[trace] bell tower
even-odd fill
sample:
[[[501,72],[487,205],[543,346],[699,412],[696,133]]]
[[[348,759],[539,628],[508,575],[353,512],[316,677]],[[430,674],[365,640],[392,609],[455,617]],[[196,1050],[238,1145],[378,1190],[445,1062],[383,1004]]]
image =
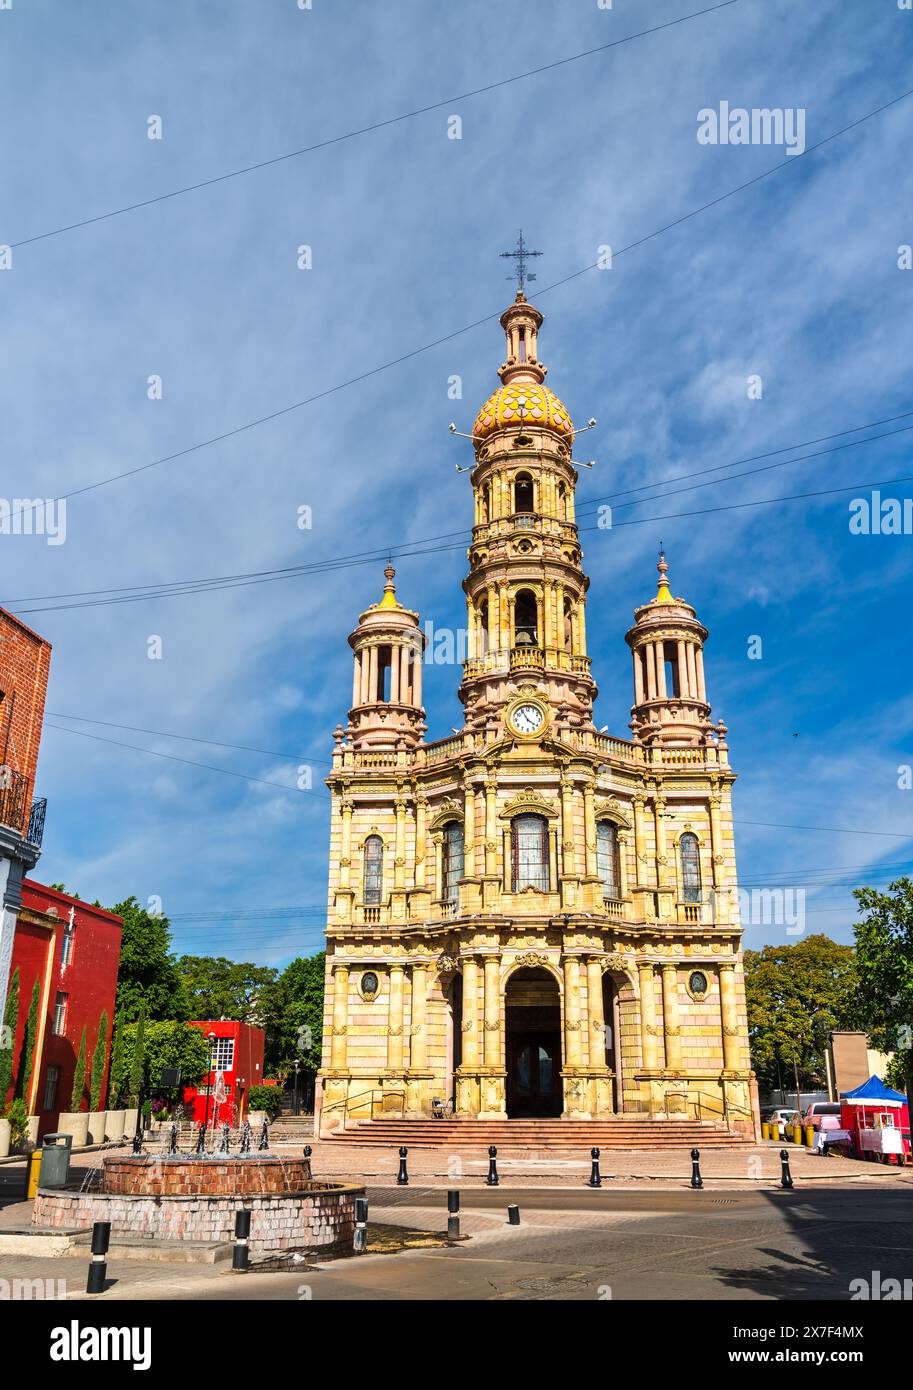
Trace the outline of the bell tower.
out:
[[[659,578],[656,597],[635,610],[635,622],[624,638],[633,652],[635,697],[630,726],[636,737],[646,745],[688,746],[709,743],[716,732],[710,720],[710,706],[707,700],[702,649],[709,632],[697,619],[695,609],[682,598],[673,597],[668,581],[668,567],[664,552],[660,551],[658,566]]]
[[[419,626],[419,615],[397,602],[394,583],[395,569],[387,565],[383,598],[360,615],[358,626],[348,639],[354,654],[352,706],[346,731],[355,749],[410,749],[423,740],[426,728],[422,703],[422,662],[426,637]]]
[[[544,384],[547,368],[538,357],[538,334],[544,318],[520,290],[500,319],[506,341],[506,358],[498,370],[502,384],[482,406],[471,435],[477,461],[472,473],[474,520],[468,575],[463,584],[467,602],[468,650],[460,693],[468,729],[502,733],[505,709],[521,690],[535,690],[550,707],[557,725],[579,727],[589,723],[595,693],[586,646],[585,606],[589,581],[584,573],[573,504],[578,473],[571,457],[575,431],[566,407]]]

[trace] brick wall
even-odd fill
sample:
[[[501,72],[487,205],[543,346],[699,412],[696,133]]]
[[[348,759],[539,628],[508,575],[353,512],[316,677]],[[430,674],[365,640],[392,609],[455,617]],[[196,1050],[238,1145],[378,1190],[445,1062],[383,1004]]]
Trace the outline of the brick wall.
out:
[[[0,609],[0,738],[0,764],[24,775],[27,780],[26,815],[33,795],[44,712],[51,651],[50,644],[5,610]]]

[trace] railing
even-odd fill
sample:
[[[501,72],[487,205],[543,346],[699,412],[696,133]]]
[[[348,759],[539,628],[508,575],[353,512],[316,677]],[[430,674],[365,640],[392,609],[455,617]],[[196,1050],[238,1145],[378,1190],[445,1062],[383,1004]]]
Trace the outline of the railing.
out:
[[[28,824],[29,809],[28,794],[29,785],[27,777],[7,767],[1,767],[0,772],[0,824],[10,827],[21,833],[25,832]]]
[[[47,806],[47,798],[41,798],[33,801],[31,807],[28,828],[26,836],[28,843],[38,848],[42,845]]]
[[[624,903],[622,899],[603,898],[603,908],[607,916],[620,919],[624,914]]]
[[[341,1110],[343,1126],[354,1110],[369,1107],[369,1119],[374,1119],[377,1112],[378,1098],[380,1105],[380,1114],[385,1115],[398,1109],[400,1119],[405,1115],[405,1092],[386,1092],[380,1087],[372,1087],[354,1096],[348,1095],[339,1101],[323,1106],[323,1115]]]

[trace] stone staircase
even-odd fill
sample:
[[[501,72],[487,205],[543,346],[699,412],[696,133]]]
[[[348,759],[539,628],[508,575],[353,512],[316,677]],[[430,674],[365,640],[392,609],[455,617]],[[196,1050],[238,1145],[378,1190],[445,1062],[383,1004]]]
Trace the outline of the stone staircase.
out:
[[[292,1116],[280,1116],[270,1125],[270,1143],[276,1143],[303,1144],[313,1139],[314,1131],[313,1115],[303,1115],[298,1117]]]
[[[549,1153],[575,1151],[585,1153],[594,1145],[602,1149],[651,1150],[735,1146],[750,1142],[733,1133],[723,1122],[623,1117],[593,1121],[554,1119],[512,1119],[504,1121],[482,1121],[464,1117],[444,1119],[375,1119],[348,1123],[348,1127],[331,1135],[334,1142],[368,1146],[400,1146],[422,1149],[484,1149],[493,1144],[500,1152]]]

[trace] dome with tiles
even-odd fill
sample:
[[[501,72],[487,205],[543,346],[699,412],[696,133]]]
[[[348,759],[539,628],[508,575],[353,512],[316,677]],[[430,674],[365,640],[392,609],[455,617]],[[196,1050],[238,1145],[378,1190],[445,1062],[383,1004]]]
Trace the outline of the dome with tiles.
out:
[[[528,381],[515,381],[499,387],[481,407],[473,428],[474,437],[485,438],[501,427],[536,425],[551,429],[569,442],[573,441],[573,425],[567,410],[562,402],[544,385]]]

